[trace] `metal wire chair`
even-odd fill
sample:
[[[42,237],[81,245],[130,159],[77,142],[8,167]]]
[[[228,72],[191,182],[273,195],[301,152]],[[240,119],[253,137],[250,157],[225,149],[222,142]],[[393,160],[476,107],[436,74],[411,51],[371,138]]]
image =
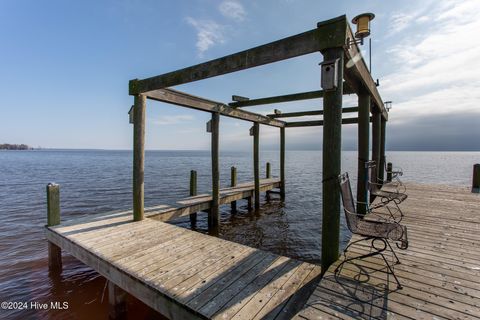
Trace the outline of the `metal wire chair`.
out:
[[[385,171],[387,174],[391,174],[392,180],[397,180],[394,182],[385,182],[396,186],[400,186],[405,187],[405,191],[406,191],[406,187],[405,186],[401,180],[400,177],[403,176],[403,169],[399,167],[393,168],[390,170],[388,170],[387,163],[386,158],[384,162],[384,167]]]
[[[382,189],[383,184],[378,182],[376,169],[376,165],[375,161],[370,161],[365,163],[365,169],[367,172],[367,189],[371,195],[379,198],[381,201],[375,204],[370,204],[369,209],[372,210],[382,207],[387,208],[391,215],[397,222],[401,221],[403,217],[403,213],[399,205],[402,202],[407,199],[408,195],[398,189],[394,191],[389,191]],[[393,203],[395,206],[395,211],[399,213],[399,217],[395,217],[394,213],[392,212],[392,208],[387,204]]]
[[[362,236],[362,238],[350,243],[344,250],[345,259],[336,267],[335,273],[347,262],[357,259],[361,259],[377,255],[381,256],[390,272],[396,280],[398,289],[402,288],[401,284],[396,276],[392,267],[385,257],[383,253],[388,247],[391,251],[396,260],[395,264],[401,263],[388,240],[395,241],[397,247],[402,250],[406,250],[408,246],[407,228],[397,222],[387,222],[367,220],[361,215],[357,214],[354,201],[349,178],[348,173],[344,173],[338,177],[345,216],[348,229],[354,234]],[[371,248],[375,250],[359,256],[347,258],[346,254],[350,246],[361,241],[371,241]]]

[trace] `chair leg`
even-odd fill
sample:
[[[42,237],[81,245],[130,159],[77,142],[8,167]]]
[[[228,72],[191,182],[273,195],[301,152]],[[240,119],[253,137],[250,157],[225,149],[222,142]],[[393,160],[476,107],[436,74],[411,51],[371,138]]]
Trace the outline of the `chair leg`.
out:
[[[355,241],[351,243],[345,248],[344,253],[345,258],[336,268],[334,272],[335,273],[337,273],[339,269],[343,266],[344,263],[352,261],[357,259],[361,259],[377,255],[382,253],[386,248],[386,246],[382,249],[379,250],[372,245],[372,248],[375,248],[376,251],[365,254],[362,255],[349,258],[346,257],[346,253],[348,248],[352,245],[359,242],[364,241],[372,240],[372,244],[378,238],[372,237],[367,237]]]
[[[382,257],[385,263],[393,276],[397,283],[397,287],[398,289],[402,289],[403,288],[395,274],[393,268],[392,268],[383,254],[380,254]]]
[[[401,262],[398,257],[397,254],[396,254],[388,240],[386,242],[388,246],[393,254],[396,260],[396,263],[394,264],[401,264]]]
[[[348,262],[359,259],[363,259],[371,256],[380,255],[384,261],[388,269],[393,276],[397,283],[397,289],[402,289],[403,288],[400,283],[394,272],[393,268],[391,266],[388,262],[383,253],[386,250],[387,246],[391,249],[395,256],[398,262],[400,262],[388,241],[382,238],[368,237],[369,238],[364,238],[356,241],[351,244],[366,240],[372,240],[372,246],[376,251],[365,254],[358,256],[352,257],[347,259],[345,254],[345,259],[335,268],[334,272],[336,275],[343,265]],[[380,248],[375,247],[374,242],[379,239],[384,245],[384,247],[379,249]],[[346,247],[348,248],[350,246],[350,245]],[[346,251],[343,252],[346,253]]]

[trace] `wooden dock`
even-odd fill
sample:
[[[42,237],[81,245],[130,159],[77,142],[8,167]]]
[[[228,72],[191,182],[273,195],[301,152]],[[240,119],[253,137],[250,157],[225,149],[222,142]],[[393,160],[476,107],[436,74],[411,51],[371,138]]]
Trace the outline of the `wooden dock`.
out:
[[[302,311],[296,315],[295,319],[471,319],[480,318],[480,194],[472,193],[470,188],[450,186],[407,184],[408,199],[400,205],[405,215],[401,223],[408,227],[409,247],[406,251],[395,250],[402,263],[395,266],[395,272],[403,286],[402,290],[396,290],[396,284],[392,276],[386,273],[386,266],[378,256],[346,263],[338,274],[334,273],[336,266],[342,261],[343,257],[329,268]],[[353,246],[349,255],[365,253],[370,248],[360,243]],[[352,241],[359,238],[353,237]]]
[[[160,206],[146,209],[146,219],[134,223],[131,211],[97,215],[64,222],[59,225],[46,228],[46,237],[52,243],[94,269],[112,283],[136,297],[152,308],[171,319],[290,319],[306,301],[318,281],[321,270],[319,266],[277,255],[172,225],[161,221],[207,209],[212,197],[208,195],[199,195],[178,202],[178,207]],[[254,189],[253,183],[245,183],[233,188],[222,189],[220,193],[220,203],[224,204],[250,196]],[[278,186],[279,179],[262,179],[261,190],[266,191]]]

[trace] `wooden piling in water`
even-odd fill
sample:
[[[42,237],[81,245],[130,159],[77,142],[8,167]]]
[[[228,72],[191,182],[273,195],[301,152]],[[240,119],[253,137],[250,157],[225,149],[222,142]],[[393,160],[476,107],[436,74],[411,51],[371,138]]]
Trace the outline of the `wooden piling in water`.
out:
[[[385,118],[381,117],[380,139],[380,147],[379,154],[380,152],[379,159],[379,163],[377,172],[378,172],[379,181],[383,183],[385,176],[384,171],[385,173],[385,153],[386,133],[386,124],[387,122]]]
[[[254,194],[255,201],[254,203],[255,209],[259,209],[260,207],[260,185],[259,162],[259,123],[255,122],[253,126],[253,133],[254,141],[253,145],[254,163],[254,183],[255,187]]]
[[[285,200],[285,128],[281,126],[280,131],[280,177],[281,183],[280,192],[280,196],[282,200]]]
[[[219,172],[219,126],[220,116],[218,112],[213,112],[211,120],[211,151],[212,173],[212,204],[208,216],[208,225],[209,231],[214,231],[218,230],[219,222],[219,193],[220,189]]]
[[[191,170],[190,173],[190,190],[189,194],[191,197],[197,195],[197,173],[195,170]],[[191,225],[193,228],[196,224],[197,220],[197,212],[190,214],[189,218],[190,218]]]
[[[370,108],[371,100],[368,92],[362,90],[358,95],[358,103],[359,107],[358,114],[358,145],[357,182],[357,209],[358,213],[364,215],[367,211],[367,198],[368,194],[367,189],[367,176],[365,167],[365,163],[368,162],[369,156],[370,114]]]
[[[270,162],[267,162],[266,165],[266,179],[270,179],[271,177],[271,166]],[[270,191],[266,191],[266,199],[269,200],[270,200]]]
[[[387,182],[392,182],[392,172],[393,166],[391,162],[388,162],[387,165]]]
[[[133,215],[134,221],[139,221],[144,219],[144,159],[145,151],[144,153],[145,141],[145,124],[146,102],[146,97],[143,95],[135,95],[134,100],[134,126],[133,143],[134,141],[133,150]]]
[[[47,225],[48,227],[59,225],[61,221],[60,200],[60,188],[58,184],[53,183],[49,183],[46,187],[47,203]],[[49,274],[53,276],[59,276],[62,271],[62,265],[61,248],[49,241],[48,244],[48,260]]]
[[[127,293],[122,289],[110,281],[108,281],[108,290],[109,312],[109,319],[113,320],[122,319],[127,319],[127,305],[126,301]]]
[[[322,205],[323,214],[322,225],[322,271],[325,272],[331,264],[337,260],[339,255],[340,211],[340,192],[338,182],[338,178],[341,168],[341,138],[342,116],[343,73],[344,59],[344,52],[342,48],[332,48],[322,51],[325,61],[337,61],[336,76],[336,80],[335,87],[331,90],[325,91],[323,102],[324,117],[323,138],[323,157],[322,196],[323,200]]]
[[[368,177],[373,183],[378,183],[378,173],[380,170],[379,166],[380,160],[380,143],[381,137],[380,139],[381,131],[381,114],[373,109],[372,112],[372,157],[372,161],[375,161],[376,169],[376,173],[377,173],[375,177]],[[373,202],[374,196],[370,194],[370,202]]]
[[[231,187],[235,187],[237,184],[237,171],[236,167],[232,166],[231,169]],[[232,213],[236,213],[237,209],[237,206],[236,201],[232,201],[231,204],[231,211]]]
[[[475,164],[473,167],[472,189],[472,193],[480,193],[480,164]]]

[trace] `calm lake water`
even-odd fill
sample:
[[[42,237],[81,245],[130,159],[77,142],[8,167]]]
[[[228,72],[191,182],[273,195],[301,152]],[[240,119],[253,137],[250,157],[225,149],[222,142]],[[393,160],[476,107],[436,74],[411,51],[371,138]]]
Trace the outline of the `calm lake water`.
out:
[[[69,311],[10,311],[0,310],[0,319],[108,319],[108,307],[104,278],[69,255],[64,254],[62,279],[53,280],[48,277],[47,262],[47,246],[43,227],[46,222],[45,186],[49,181],[61,184],[61,207],[63,220],[86,214],[92,214],[131,207],[131,172],[132,154],[128,151],[41,150],[37,151],[0,151],[0,301],[35,302],[65,301],[69,303]],[[239,201],[239,213],[234,216],[230,215],[229,206],[222,207],[220,237],[310,262],[319,262],[321,247],[321,151],[286,151],[286,202],[272,200],[268,203],[264,202],[259,212],[249,214],[244,201]],[[193,168],[198,171],[199,192],[208,192],[210,184],[210,160],[208,151],[147,151],[145,175],[145,198],[146,206],[171,203],[188,195],[189,173]],[[387,159],[405,170],[404,181],[461,185],[471,185],[472,164],[480,162],[480,152],[388,152]],[[237,166],[239,182],[253,180],[252,154],[247,152],[226,152],[221,154],[221,186],[229,186],[230,166]],[[137,319],[149,319],[158,318],[157,314],[130,296],[128,301],[129,315]],[[356,152],[343,152],[342,167],[352,178],[356,179]],[[266,162],[272,162],[272,174],[278,177],[279,161],[277,152],[262,152],[261,157],[261,170],[264,175]],[[198,229],[206,231],[206,216],[199,214]],[[350,236],[342,221],[342,246],[346,243]],[[188,218],[173,223],[189,228]]]

